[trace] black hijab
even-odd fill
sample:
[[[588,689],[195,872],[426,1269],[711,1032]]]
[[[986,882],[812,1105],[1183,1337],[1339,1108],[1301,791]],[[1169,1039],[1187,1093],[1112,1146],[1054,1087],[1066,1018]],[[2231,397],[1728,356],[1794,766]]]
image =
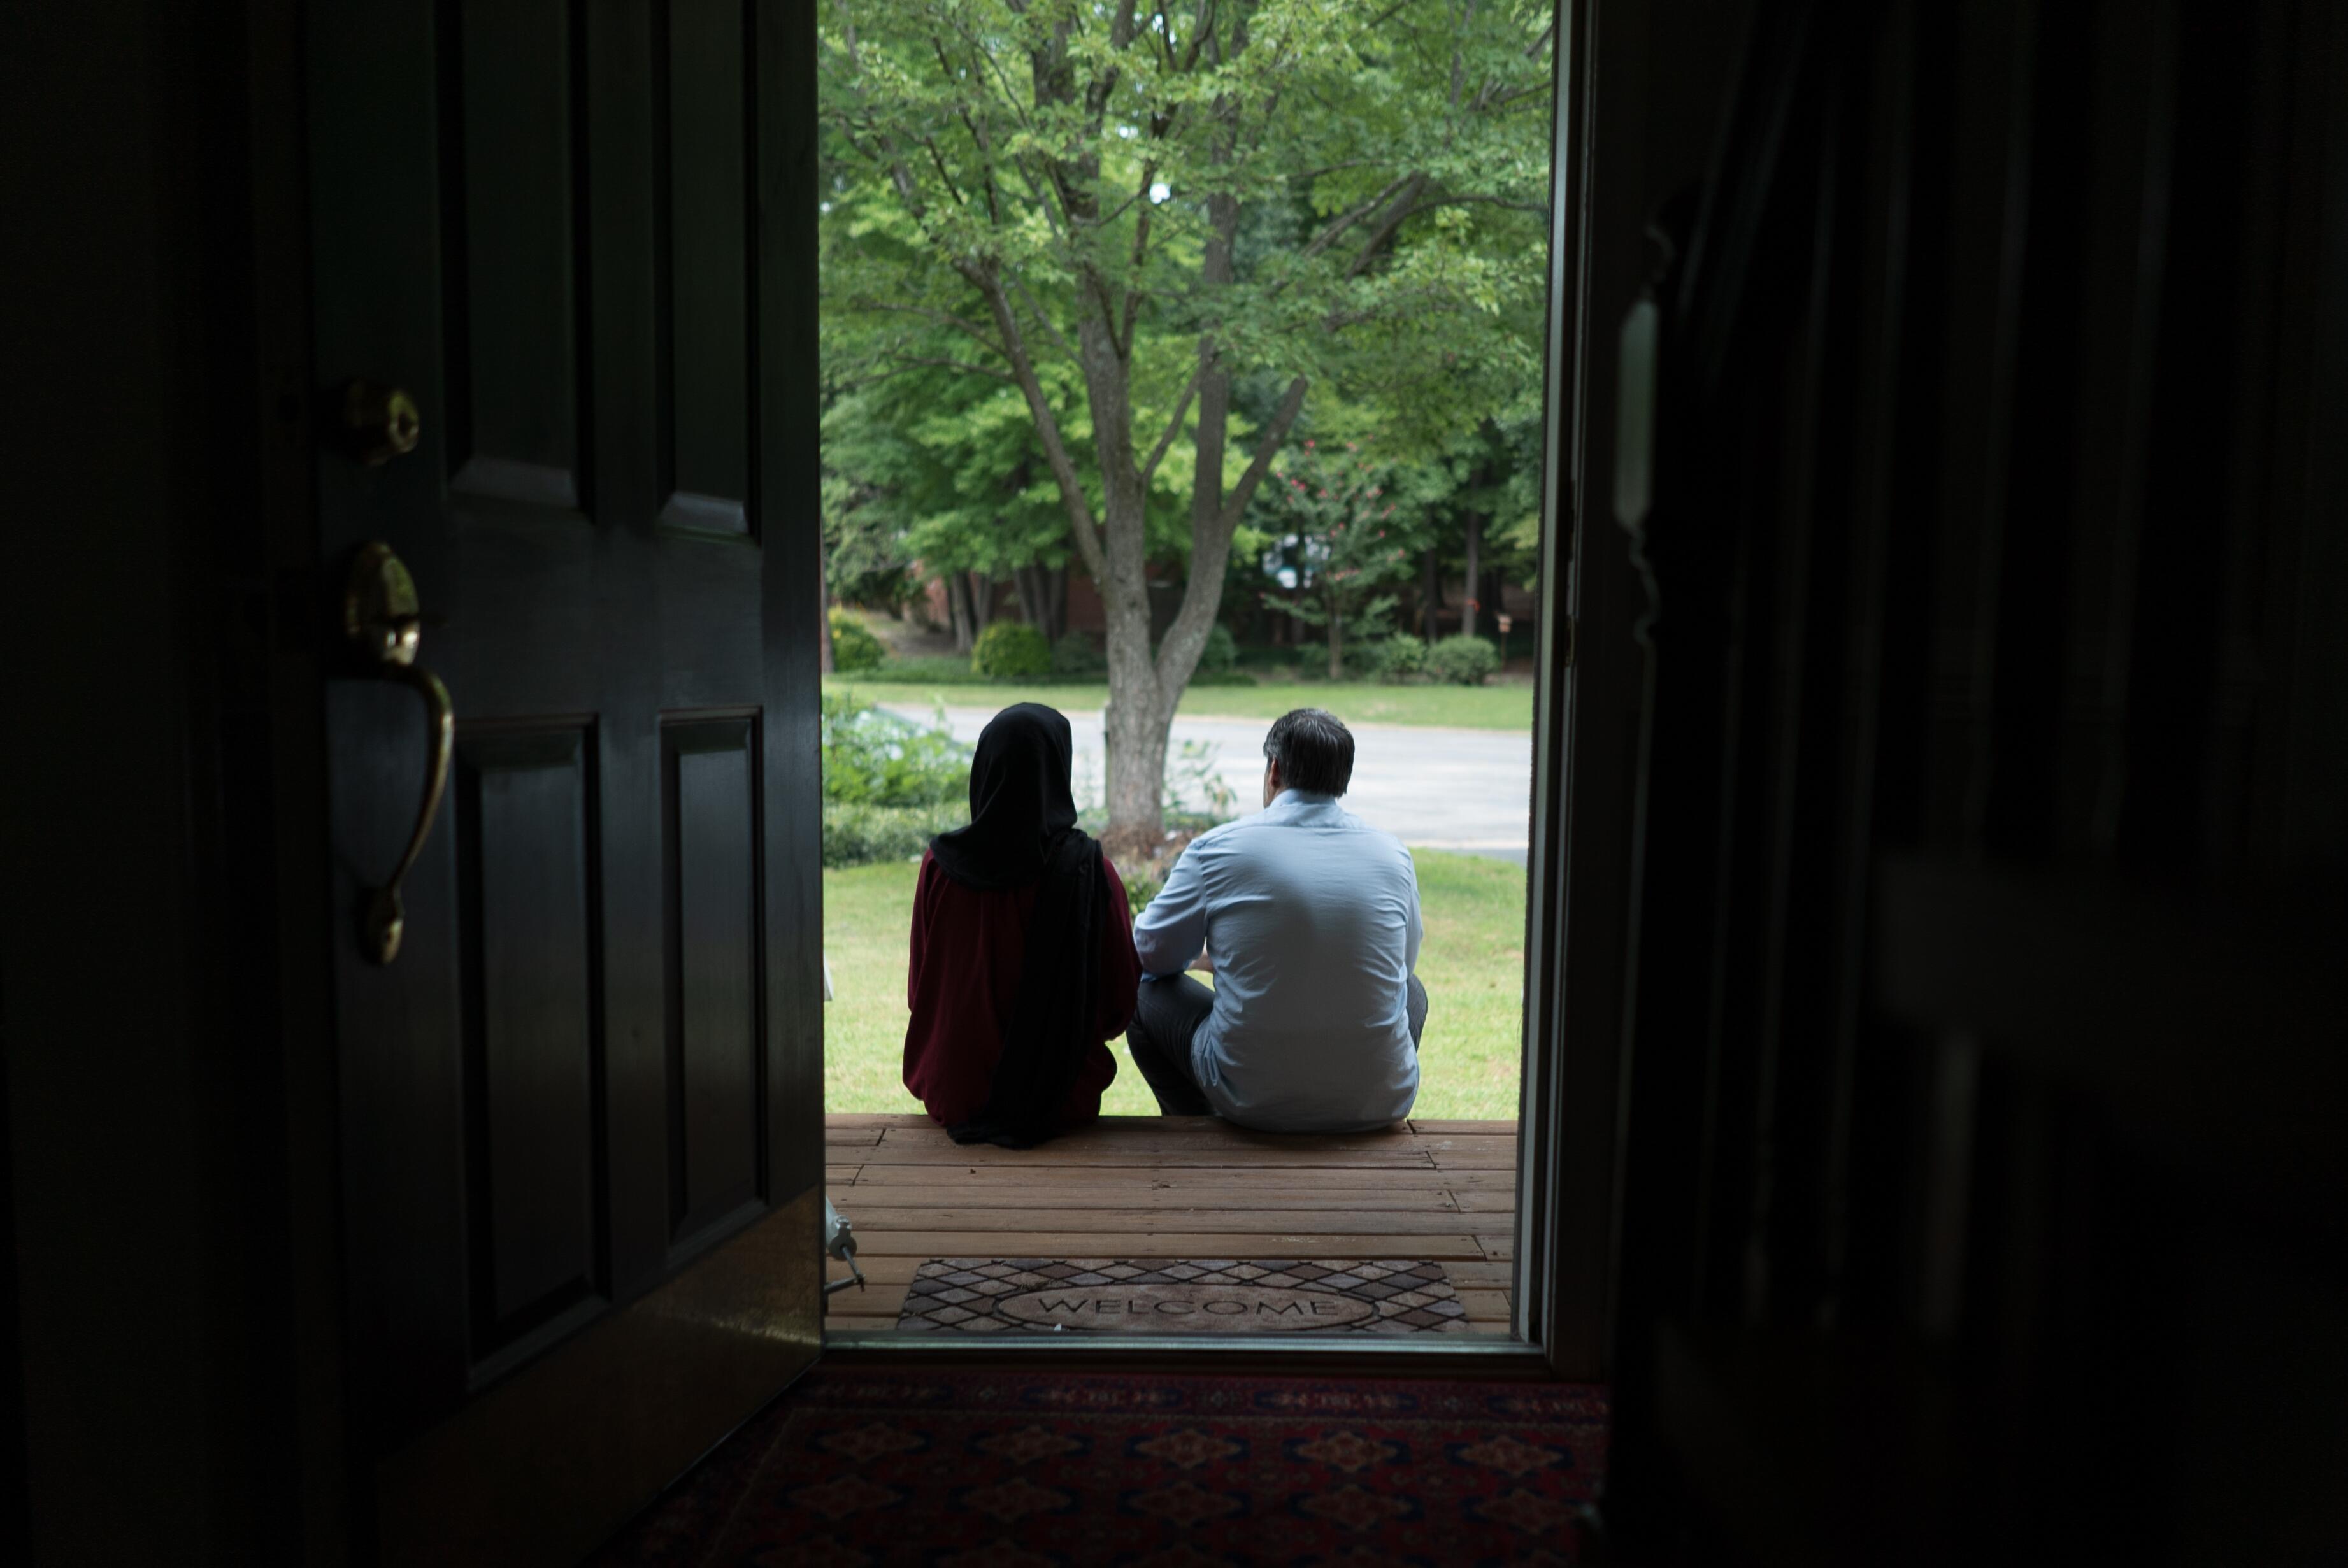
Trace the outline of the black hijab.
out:
[[[1027,886],[1043,874],[1049,843],[1076,828],[1076,814],[1071,792],[1073,731],[1065,716],[1048,706],[1023,702],[1004,709],[986,725],[977,744],[969,785],[970,825],[935,836],[931,846],[943,871],[955,881],[982,891]]]
[[[1020,1148],[1042,1143],[1056,1133],[1056,1112],[1087,1049],[1097,1042],[1099,959],[1108,894],[1098,843],[1078,830],[1071,789],[1073,739],[1067,718],[1044,704],[1020,703],[1004,710],[984,728],[976,749],[970,783],[971,824],[932,840],[932,852],[947,877],[978,890],[997,890],[1041,884],[1028,919],[1022,979],[1004,1032],[986,1104],[973,1121],[948,1129],[956,1143],[987,1142]]]

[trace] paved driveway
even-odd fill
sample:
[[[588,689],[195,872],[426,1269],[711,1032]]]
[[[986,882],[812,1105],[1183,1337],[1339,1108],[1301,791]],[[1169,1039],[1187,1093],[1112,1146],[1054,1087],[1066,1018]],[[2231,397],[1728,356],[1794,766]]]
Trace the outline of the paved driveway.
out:
[[[1527,733],[1421,726],[1356,724],[1356,765],[1346,807],[1412,845],[1482,855],[1525,865],[1529,833],[1530,738]],[[1242,813],[1259,808],[1263,763],[1261,747],[1269,721],[1178,717],[1172,725],[1169,773],[1178,780],[1184,764],[1178,750],[1188,741],[1204,745],[1211,771],[1231,785]],[[1106,778],[1103,713],[1069,712],[1076,746],[1076,790],[1081,803],[1100,801]],[[956,738],[974,742],[994,710],[958,707],[945,711]],[[907,717],[927,723],[934,711],[912,706],[882,704]]]

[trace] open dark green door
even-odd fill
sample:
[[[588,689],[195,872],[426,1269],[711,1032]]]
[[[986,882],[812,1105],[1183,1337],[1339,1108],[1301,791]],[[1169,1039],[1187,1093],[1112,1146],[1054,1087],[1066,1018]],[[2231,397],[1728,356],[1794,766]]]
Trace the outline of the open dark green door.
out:
[[[361,426],[317,457],[321,557],[340,574],[378,541],[410,572],[422,612],[412,668],[353,660],[326,694],[335,894],[335,1016],[358,1519],[383,1561],[571,1561],[805,1368],[819,1345],[820,1082],[813,11],[788,0],[380,0],[310,7],[305,17],[316,390],[339,418],[351,383],[384,389],[349,404]],[[402,860],[427,791],[433,737],[423,669],[445,684],[455,712],[445,800],[403,883],[400,950],[385,963],[363,913]],[[399,641],[398,609],[362,597],[360,641]],[[413,400],[420,438],[379,428],[389,388]]]

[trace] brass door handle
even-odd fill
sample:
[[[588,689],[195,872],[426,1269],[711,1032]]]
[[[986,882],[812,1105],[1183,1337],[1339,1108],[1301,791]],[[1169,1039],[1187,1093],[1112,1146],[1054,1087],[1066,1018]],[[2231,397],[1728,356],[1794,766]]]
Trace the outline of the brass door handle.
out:
[[[453,753],[454,717],[450,694],[439,679],[415,661],[420,643],[422,619],[411,574],[388,546],[378,541],[364,546],[353,566],[344,601],[345,632],[375,673],[414,688],[424,699],[427,712],[427,770],[421,806],[406,850],[386,885],[369,891],[362,915],[361,947],[373,962],[386,966],[396,958],[404,933],[404,911],[400,895],[404,879],[419,858],[445,792]]]

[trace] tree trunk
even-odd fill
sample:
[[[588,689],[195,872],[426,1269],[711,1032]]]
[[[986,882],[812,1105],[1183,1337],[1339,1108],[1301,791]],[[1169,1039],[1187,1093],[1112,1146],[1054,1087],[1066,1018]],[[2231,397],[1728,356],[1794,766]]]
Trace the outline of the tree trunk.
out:
[[[1477,635],[1479,608],[1483,517],[1471,513],[1466,520],[1465,600],[1462,610],[1462,633],[1470,636]]]
[[[1047,642],[1051,640],[1045,611],[1041,602],[1036,581],[1039,569],[1029,564],[1014,569],[1013,581],[1022,618],[1029,625],[1044,634]]]
[[[1423,554],[1421,594],[1421,630],[1423,641],[1431,646],[1438,638],[1438,618],[1441,603],[1439,564],[1437,551],[1431,547]]]
[[[967,579],[962,571],[956,570],[943,573],[956,651],[961,653],[971,653],[974,642]]]
[[[1024,619],[1044,635],[1047,642],[1056,645],[1064,632],[1064,616],[1056,612],[1056,599],[1065,600],[1065,568],[1049,571],[1038,565],[1031,564],[1016,569],[1013,579]]]
[[[833,674],[835,668],[834,648],[829,620],[829,599],[828,586],[828,563],[819,552],[819,673],[826,675]]]
[[[1056,643],[1066,633],[1067,624],[1068,568],[1065,565],[1050,569],[1047,578],[1046,606],[1050,622],[1052,641]]]
[[[1327,641],[1328,661],[1328,678],[1333,683],[1343,681],[1343,616],[1341,611],[1333,605],[1329,610]]]
[[[971,621],[973,638],[983,635],[994,620],[994,582],[983,573],[973,571],[967,574]]]

